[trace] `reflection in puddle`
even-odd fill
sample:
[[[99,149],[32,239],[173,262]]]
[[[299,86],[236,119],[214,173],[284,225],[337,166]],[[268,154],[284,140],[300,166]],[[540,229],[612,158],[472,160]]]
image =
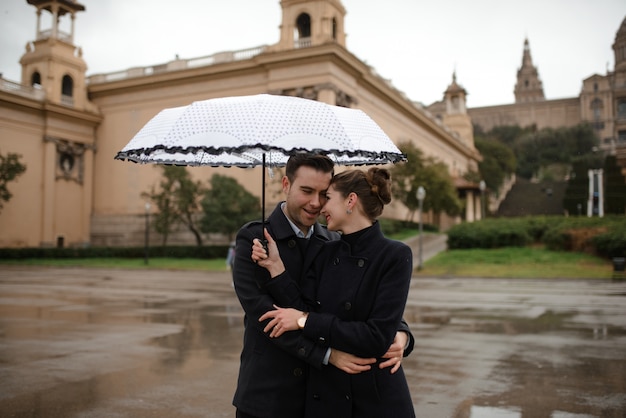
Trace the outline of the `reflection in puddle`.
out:
[[[562,299],[555,298],[553,306],[543,300],[541,305],[520,304],[519,309],[504,308],[498,299],[498,309],[479,308],[475,303],[444,306],[427,300],[428,296],[422,295],[423,305],[406,307],[405,316],[411,319],[410,325],[416,334],[416,357],[411,356],[402,361],[420,418],[435,416],[432,411],[441,411],[450,400],[434,394],[453,388],[463,401],[450,405],[448,418],[625,418],[626,405],[626,322],[620,314],[625,311],[618,301],[603,302],[603,308],[589,308],[590,302],[565,304]],[[483,376],[479,370],[492,370]],[[473,387],[472,391],[465,391],[465,386]],[[454,345],[446,344],[450,341],[457,341]],[[610,310],[618,315],[606,314]]]
[[[231,285],[230,275],[178,272],[153,272],[56,269],[0,270],[0,415],[55,418],[168,417],[233,417],[234,411],[231,401],[236,385],[243,330],[243,313]],[[415,351],[402,362],[419,418],[624,418],[626,404],[626,302],[613,293],[626,294],[626,283],[549,281],[431,280],[414,281],[404,317],[415,335]]]
[[[471,406],[470,411],[469,418],[521,418],[522,414],[519,409],[515,408],[511,409],[505,408],[498,408],[486,406]]]

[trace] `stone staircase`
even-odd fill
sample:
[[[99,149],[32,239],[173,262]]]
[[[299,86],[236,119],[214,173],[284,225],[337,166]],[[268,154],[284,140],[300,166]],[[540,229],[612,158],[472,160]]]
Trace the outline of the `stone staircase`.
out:
[[[563,200],[567,185],[567,181],[545,181],[536,183],[518,177],[516,182],[500,205],[496,215],[500,217],[511,217],[537,215],[561,215],[564,213]]]

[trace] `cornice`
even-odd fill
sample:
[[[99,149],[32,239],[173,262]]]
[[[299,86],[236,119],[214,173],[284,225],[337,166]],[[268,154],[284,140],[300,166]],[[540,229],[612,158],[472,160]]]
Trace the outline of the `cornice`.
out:
[[[103,119],[102,115],[90,112],[82,111],[68,106],[56,104],[46,101],[37,100],[8,92],[0,91],[0,106],[10,108],[14,108],[17,110],[26,110],[32,113],[40,113],[46,117],[60,117],[83,121],[94,126],[99,124]]]
[[[287,68],[296,64],[324,62],[331,63],[352,76],[360,87],[369,91],[379,99],[411,119],[419,120],[424,128],[458,151],[470,158],[476,158],[476,151],[468,147],[450,131],[439,123],[423,109],[414,104],[405,94],[397,89],[388,81],[376,73],[374,69],[363,62],[345,48],[335,42],[317,46],[280,51],[269,51],[258,54],[249,59],[209,65],[111,81],[92,84],[88,85],[89,94],[93,99],[121,93],[155,89],[161,87],[169,87],[192,82],[196,79],[206,80],[211,78],[218,79],[239,75],[265,73],[277,68]]]

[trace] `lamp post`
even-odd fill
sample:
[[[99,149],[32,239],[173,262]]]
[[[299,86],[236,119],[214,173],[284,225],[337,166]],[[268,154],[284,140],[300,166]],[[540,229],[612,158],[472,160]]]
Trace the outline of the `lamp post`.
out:
[[[145,237],[144,258],[144,264],[148,265],[149,234],[149,215],[151,207],[150,203],[146,201],[145,206]]]
[[[416,195],[419,205],[419,237],[418,260],[418,270],[422,270],[422,262],[423,258],[422,256],[423,240],[422,242],[423,230],[422,216],[423,208],[423,201],[425,197],[426,193],[425,188],[419,185]]]
[[[486,214],[485,211],[485,204],[484,193],[486,188],[486,184],[484,180],[481,180],[479,184],[480,191],[481,195],[481,219],[484,219]]]

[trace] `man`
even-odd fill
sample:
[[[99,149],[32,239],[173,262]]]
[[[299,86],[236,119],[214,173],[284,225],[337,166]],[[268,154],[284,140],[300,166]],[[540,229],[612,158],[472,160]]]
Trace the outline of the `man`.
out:
[[[338,234],[330,232],[317,222],[334,169],[334,162],[323,155],[302,155],[291,157],[287,163],[286,174],[282,180],[282,188],[287,200],[279,204],[269,217],[265,225],[259,221],[248,223],[237,234],[235,260],[233,271],[234,287],[245,313],[244,323],[245,327],[237,389],[233,400],[237,418],[296,418],[304,416],[306,381],[309,366],[318,367],[336,367],[349,373],[358,373],[369,369],[376,359],[363,359],[331,348],[331,352],[321,345],[302,336],[300,332],[289,332],[278,338],[271,338],[263,332],[264,323],[257,321],[263,314],[273,308],[273,301],[263,286],[270,279],[267,270],[255,264],[251,258],[253,239],[263,237],[262,228],[266,227],[276,242],[286,269],[293,278],[300,278],[308,269],[324,243],[339,238]],[[395,340],[386,356],[390,359],[380,365],[395,371],[399,365],[403,354],[408,355],[412,349],[414,340],[406,324],[402,324]]]

